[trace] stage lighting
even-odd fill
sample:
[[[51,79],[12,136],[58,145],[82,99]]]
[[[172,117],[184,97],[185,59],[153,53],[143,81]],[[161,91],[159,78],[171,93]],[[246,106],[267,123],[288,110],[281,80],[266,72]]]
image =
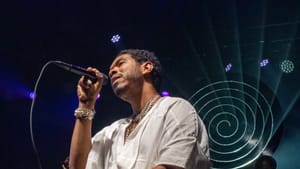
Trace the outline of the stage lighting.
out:
[[[33,98],[34,100],[36,96],[34,92],[30,92],[29,94],[29,98],[33,100]]]
[[[260,63],[260,67],[264,67],[268,65],[267,64],[269,63],[269,60],[267,59],[263,59]]]
[[[163,96],[169,96],[169,92],[166,91],[162,91],[161,94]]]
[[[227,72],[231,70],[232,66],[232,64],[230,63],[226,65],[225,70]]]
[[[212,168],[217,169],[229,168],[234,169],[244,168],[255,161],[266,148],[273,135],[274,117],[271,105],[266,97],[269,96],[268,91],[269,88],[265,87],[263,83],[259,84],[261,91],[257,89],[257,87],[242,81],[228,80],[223,81],[218,81],[209,83],[198,90],[191,96],[189,100],[201,117],[207,128],[206,127],[209,138],[210,148],[210,160],[212,163]],[[273,97],[273,92],[269,94]]]
[[[99,93],[96,98],[99,99],[101,96]]]
[[[281,62],[280,67],[282,71],[282,72],[286,73],[290,73],[294,70],[295,66],[294,68],[294,63],[292,61],[288,60],[285,60]]]
[[[111,42],[115,43],[119,42],[120,38],[120,35],[116,34],[117,35],[113,35],[111,39]]]

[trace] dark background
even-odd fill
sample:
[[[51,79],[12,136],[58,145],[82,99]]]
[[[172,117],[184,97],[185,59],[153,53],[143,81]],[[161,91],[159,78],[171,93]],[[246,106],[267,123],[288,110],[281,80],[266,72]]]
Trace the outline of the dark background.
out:
[[[85,67],[94,66],[107,73],[110,63],[119,50],[127,48],[140,48],[154,51],[160,59],[166,73],[163,89],[169,91],[171,96],[178,96],[188,99],[198,90],[209,83],[231,78],[237,75],[237,79],[244,82],[251,82],[255,78],[255,84],[264,83],[275,96],[269,100],[270,104],[276,103],[276,120],[274,126],[274,132],[281,126],[283,131],[277,148],[273,155],[277,161],[279,168],[290,169],[296,169],[300,167],[298,159],[300,152],[298,148],[300,143],[299,106],[299,43],[300,1],[296,0],[227,0],[197,1],[163,0],[141,1],[110,1],[30,0],[26,1],[18,0],[0,2],[0,77],[1,139],[1,169],[35,169],[39,167],[31,143],[29,122],[31,101],[28,96],[33,90],[40,71],[45,63],[51,60],[60,60]],[[46,69],[38,87],[36,102],[33,113],[33,133],[43,167],[47,169],[60,168],[61,163],[68,154],[74,119],[73,110],[77,107],[76,84],[79,77],[50,64]],[[130,107],[114,96],[109,85],[103,88],[100,100],[97,105],[97,112],[93,131],[95,132],[115,120],[130,114]],[[285,58],[294,62],[294,71],[290,73],[281,73],[280,64]],[[115,33],[121,35],[121,41],[117,44],[113,44],[110,40]],[[263,58],[268,58],[270,63],[266,67],[260,68],[259,63]],[[233,64],[232,70],[226,73],[223,68],[229,63]]]

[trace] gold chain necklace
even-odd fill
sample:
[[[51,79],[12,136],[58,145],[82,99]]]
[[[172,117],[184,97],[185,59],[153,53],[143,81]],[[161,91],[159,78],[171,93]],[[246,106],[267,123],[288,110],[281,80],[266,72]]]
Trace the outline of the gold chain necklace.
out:
[[[136,114],[132,116],[132,119],[129,125],[126,127],[125,132],[124,139],[124,143],[125,143],[128,137],[136,127],[138,124],[148,112],[153,106],[155,102],[159,100],[160,96],[158,95],[155,96],[146,104],[141,112]]]

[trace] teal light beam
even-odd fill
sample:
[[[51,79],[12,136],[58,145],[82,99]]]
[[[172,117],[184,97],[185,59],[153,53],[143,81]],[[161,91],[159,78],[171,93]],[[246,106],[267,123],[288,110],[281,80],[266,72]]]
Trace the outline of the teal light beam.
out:
[[[265,29],[264,24],[265,26],[266,10],[267,12],[266,3],[267,5],[266,0],[263,0],[261,4],[261,7],[259,11],[261,12],[261,22],[260,20],[261,30],[259,36],[259,40],[260,42],[264,42],[265,40]],[[261,68],[259,64],[263,57],[264,45],[264,43],[260,43],[259,45],[258,54],[257,66],[255,67],[257,72],[257,77],[256,86],[258,90],[260,89],[261,73]],[[256,99],[258,99],[258,94],[256,94]],[[255,112],[257,109],[257,107],[255,107]]]
[[[290,103],[287,107],[282,114],[282,118],[279,120],[278,124],[275,124],[274,129],[275,132],[279,127],[281,123],[282,125],[282,123],[286,118],[289,113],[294,106],[296,102],[297,102],[300,97],[300,90],[298,90],[293,98],[294,99],[292,99],[289,101]]]
[[[289,57],[291,50],[292,44],[294,43],[297,31],[298,31],[298,24],[293,25],[295,26],[291,25],[289,26],[293,26],[289,32],[290,32],[290,38],[292,42],[288,46],[285,52],[284,57],[282,60],[289,58]],[[276,95],[277,95],[280,84],[281,83],[282,83],[281,79],[282,79],[283,72],[281,70],[280,72],[276,79],[275,80],[276,84],[275,82],[274,92],[275,94],[270,103],[272,104],[270,105],[273,105]],[[297,20],[298,20],[300,15],[300,11],[298,11]],[[278,69],[280,69],[279,64],[277,65]]]
[[[227,80],[226,74],[225,73],[224,66],[222,61],[222,57],[219,44],[218,44],[216,35],[214,31],[213,21],[210,14],[208,10],[210,8],[206,5],[208,4],[203,4],[203,9],[202,7],[203,14],[206,19],[204,25],[207,25],[208,27],[208,32],[207,37],[208,35],[209,42],[212,41],[212,44],[208,44],[209,49],[208,49],[211,56],[209,56],[213,58],[213,62],[214,62],[218,63],[217,68],[220,68],[220,70],[214,71],[215,74],[219,74],[217,72],[221,70],[220,76],[221,74],[223,79],[223,80]],[[210,60],[211,62],[212,60],[212,59]],[[216,60],[215,58],[216,56]],[[210,49],[211,48],[213,49]],[[216,96],[216,93],[215,94]]]

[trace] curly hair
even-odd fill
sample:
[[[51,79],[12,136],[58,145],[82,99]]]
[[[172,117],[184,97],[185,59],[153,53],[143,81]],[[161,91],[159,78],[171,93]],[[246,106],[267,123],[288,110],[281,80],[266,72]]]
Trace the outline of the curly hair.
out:
[[[161,64],[156,55],[152,52],[146,50],[136,49],[127,49],[119,52],[119,53],[117,56],[124,54],[128,54],[132,56],[132,58],[136,60],[140,64],[145,62],[147,61],[151,61],[149,62],[153,63],[154,67],[151,73],[151,77],[153,84],[153,85],[157,92],[160,92],[161,88],[163,73]]]

